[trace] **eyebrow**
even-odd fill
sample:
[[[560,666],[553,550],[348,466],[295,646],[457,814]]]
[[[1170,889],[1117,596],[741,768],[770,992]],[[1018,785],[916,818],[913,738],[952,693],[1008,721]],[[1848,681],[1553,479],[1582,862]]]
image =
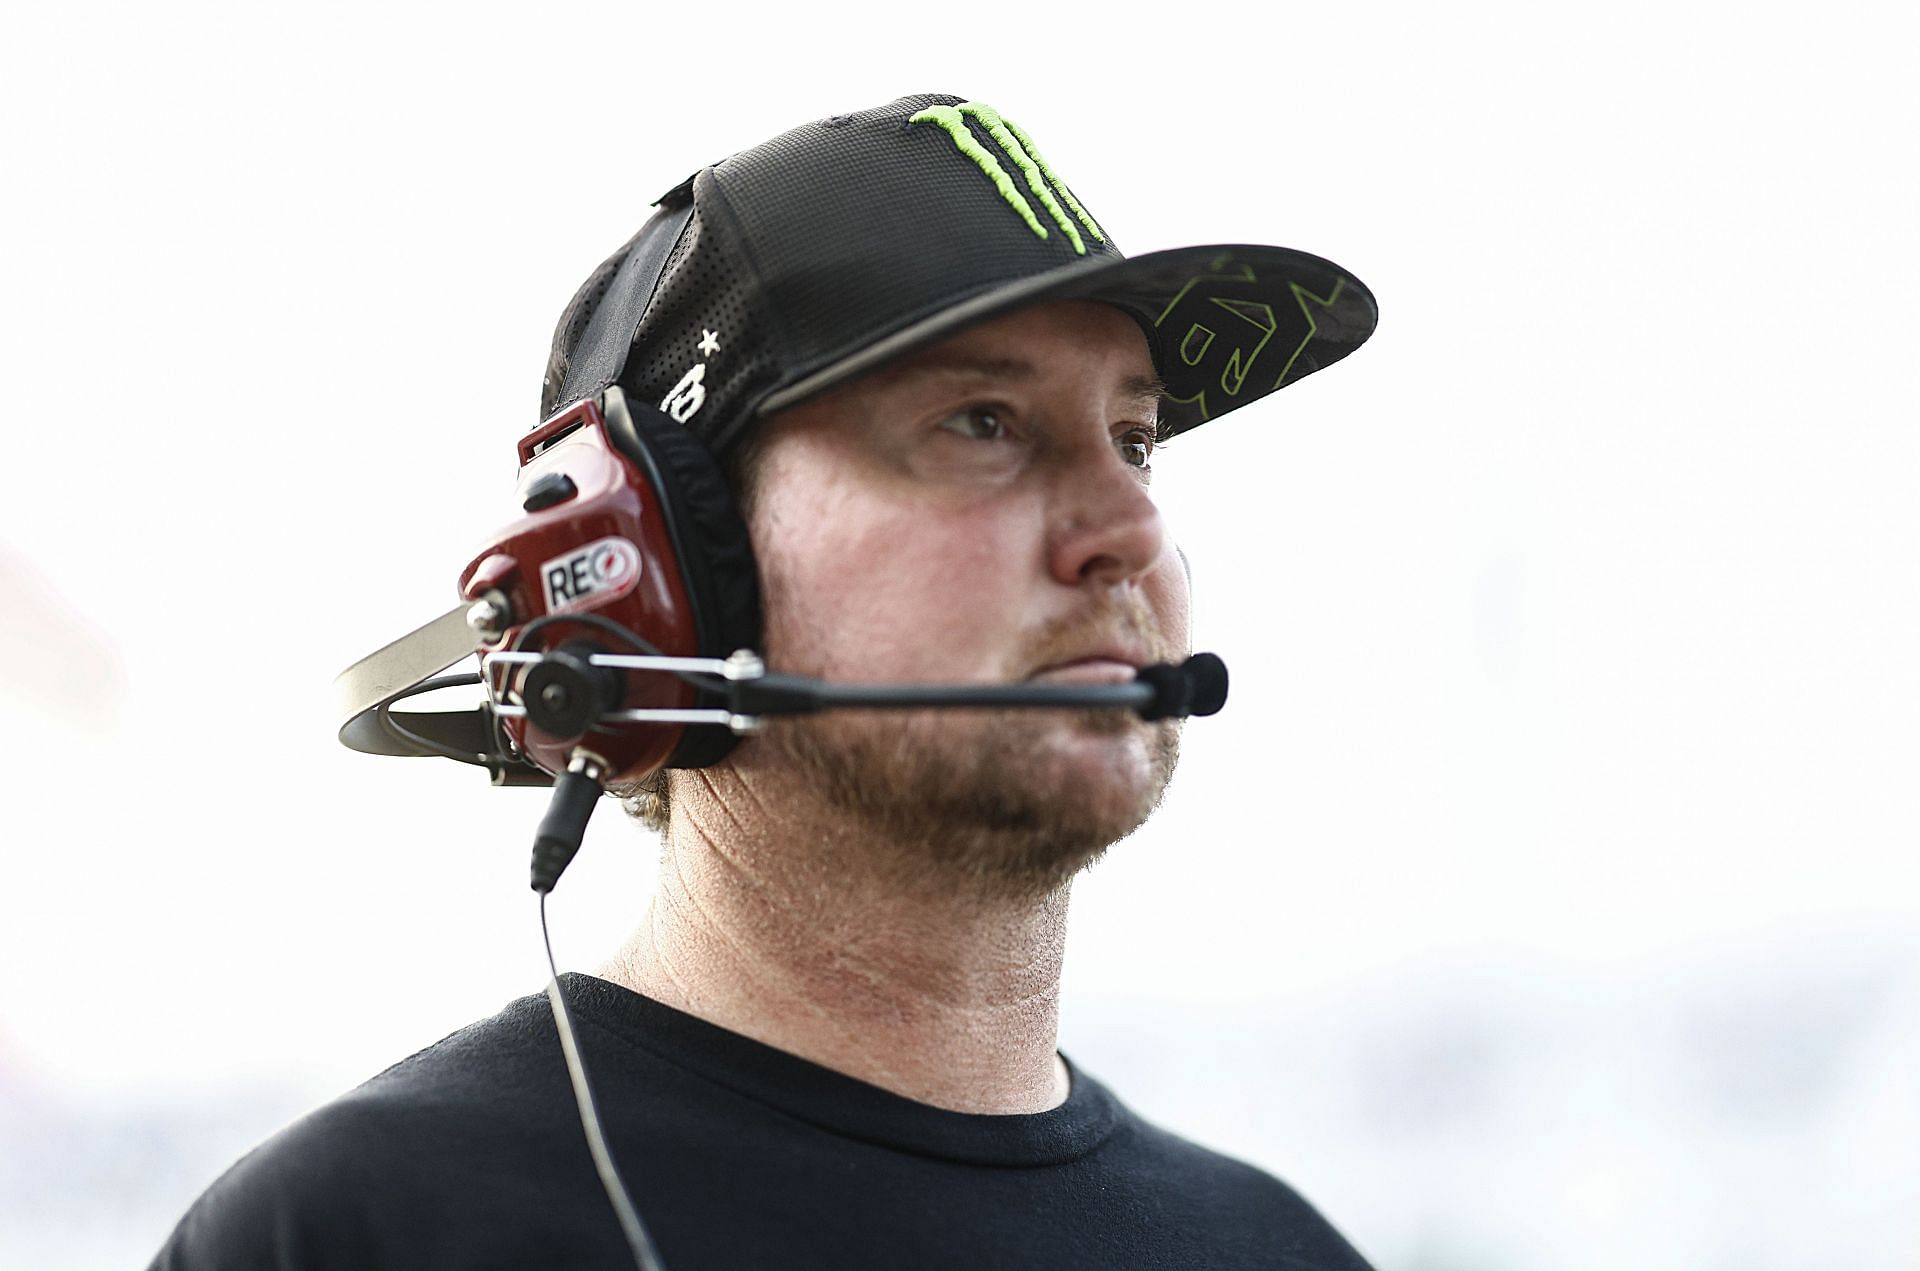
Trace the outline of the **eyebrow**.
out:
[[[1032,380],[1040,372],[1034,363],[1021,358],[997,358],[973,356],[956,352],[935,350],[880,373],[889,381],[924,373],[972,379]],[[1121,393],[1130,400],[1154,405],[1167,394],[1167,388],[1158,375],[1129,375],[1120,380],[1118,386]]]
[[[1131,399],[1156,404],[1159,400],[1169,395],[1167,387],[1158,374],[1144,376],[1128,376],[1121,381],[1120,390]]]

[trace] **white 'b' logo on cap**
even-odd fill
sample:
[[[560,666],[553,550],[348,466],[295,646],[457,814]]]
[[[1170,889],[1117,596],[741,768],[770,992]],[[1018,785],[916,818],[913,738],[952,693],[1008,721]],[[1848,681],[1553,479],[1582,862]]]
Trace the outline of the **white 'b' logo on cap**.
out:
[[[703,382],[707,364],[703,362],[694,365],[666,395],[659,408],[677,422],[685,423],[702,407],[706,397],[706,390]]]

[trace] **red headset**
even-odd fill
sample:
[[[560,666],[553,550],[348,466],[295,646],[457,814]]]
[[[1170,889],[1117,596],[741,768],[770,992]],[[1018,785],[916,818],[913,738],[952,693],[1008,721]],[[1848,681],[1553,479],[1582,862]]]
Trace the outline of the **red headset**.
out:
[[[575,749],[586,748],[603,760],[607,781],[633,780],[662,766],[701,767],[725,757],[747,726],[680,675],[725,675],[727,657],[756,647],[760,632],[759,588],[749,538],[718,462],[698,439],[665,414],[629,403],[616,385],[557,414],[519,442],[519,495],[525,516],[488,543],[459,576],[470,627],[486,656],[486,681],[493,708],[516,755],[549,772],[565,771]]]
[[[719,761],[754,724],[722,701],[726,679],[756,672],[760,617],[757,576],[747,533],[718,462],[680,423],[628,400],[616,385],[557,413],[519,441],[521,518],[492,538],[458,576],[462,606],[350,667],[336,682],[345,714],[339,737],[351,748],[378,754],[443,755],[490,768],[496,784],[539,784],[564,771],[585,751],[603,783],[633,780],[663,766],[696,767]],[[475,712],[397,712],[391,708],[407,696],[477,680],[487,685],[488,703]],[[434,676],[477,651],[482,656],[482,676]]]

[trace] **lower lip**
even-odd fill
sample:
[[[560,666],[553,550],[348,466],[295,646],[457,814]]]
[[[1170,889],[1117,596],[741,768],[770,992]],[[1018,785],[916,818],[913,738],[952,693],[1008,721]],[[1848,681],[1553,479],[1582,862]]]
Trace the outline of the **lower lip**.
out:
[[[1115,684],[1131,682],[1137,675],[1136,668],[1127,663],[1105,659],[1089,659],[1046,669],[1031,676],[1032,682],[1068,684]]]

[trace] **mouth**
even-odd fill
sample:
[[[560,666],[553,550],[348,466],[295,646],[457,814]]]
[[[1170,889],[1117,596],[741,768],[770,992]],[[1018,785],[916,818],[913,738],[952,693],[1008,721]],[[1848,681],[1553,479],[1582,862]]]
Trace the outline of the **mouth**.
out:
[[[1136,678],[1139,669],[1146,661],[1144,654],[1130,649],[1103,649],[1053,663],[1038,669],[1029,678],[1032,682],[1071,684],[1117,684],[1130,682]]]

